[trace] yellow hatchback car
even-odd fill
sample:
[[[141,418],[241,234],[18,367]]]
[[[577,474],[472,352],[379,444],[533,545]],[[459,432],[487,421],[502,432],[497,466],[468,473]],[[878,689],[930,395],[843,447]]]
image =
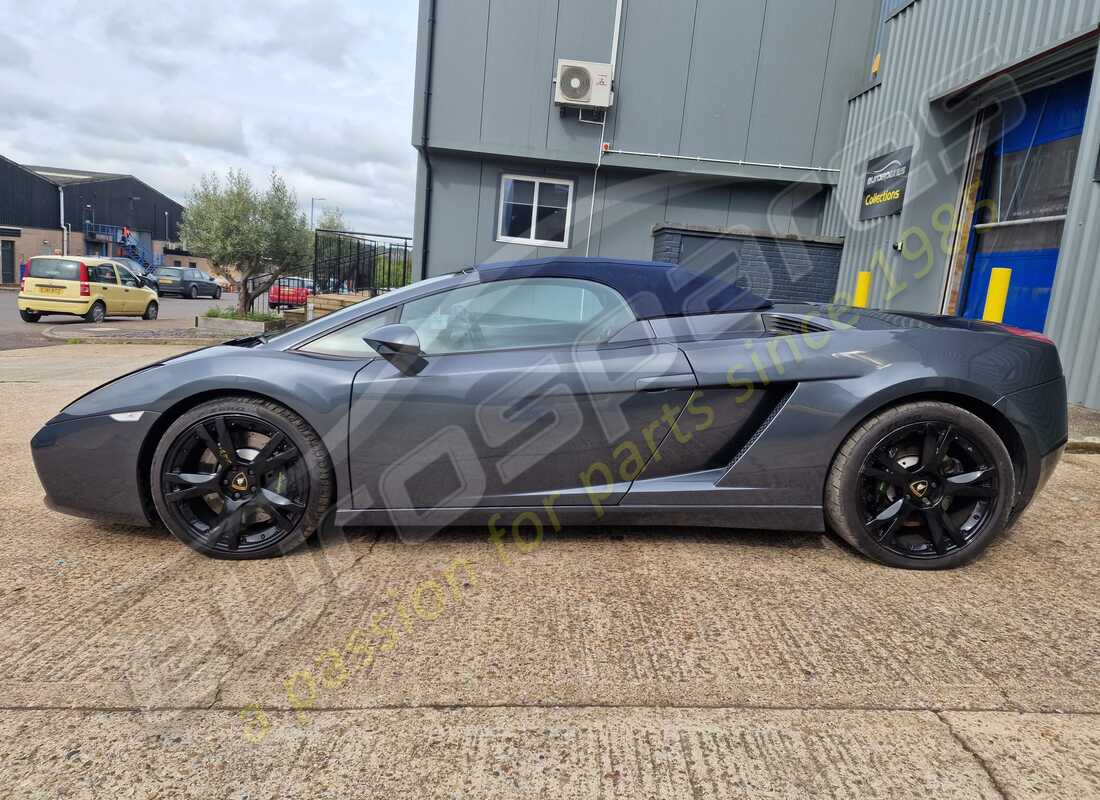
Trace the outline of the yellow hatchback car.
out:
[[[127,269],[109,259],[87,257],[37,256],[30,259],[27,273],[22,279],[17,302],[21,318],[28,323],[38,322],[42,315],[53,314],[82,316],[87,322],[100,323],[108,316],[139,316],[148,320],[156,320],[159,308],[156,292],[143,286],[137,277]]]

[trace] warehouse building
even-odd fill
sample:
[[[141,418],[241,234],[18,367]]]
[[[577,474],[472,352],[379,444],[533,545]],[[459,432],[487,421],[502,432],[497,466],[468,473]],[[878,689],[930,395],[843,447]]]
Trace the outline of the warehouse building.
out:
[[[161,263],[164,251],[177,235],[183,208],[180,204],[131,175],[102,173],[80,170],[21,165],[0,156],[0,284],[19,283],[19,266],[32,256],[46,254],[125,256],[155,267]]]
[[[1006,323],[1048,333],[1061,346],[1072,401],[1100,408],[1100,317],[1088,309],[1100,299],[1100,162],[1100,117],[1094,84],[1100,0],[691,0],[681,4],[656,0],[529,0],[421,1],[414,142],[419,154],[416,218],[417,264],[426,276],[462,265],[557,253],[666,259],[721,273],[774,298],[851,301],[864,286],[871,306],[978,317],[999,311]]]

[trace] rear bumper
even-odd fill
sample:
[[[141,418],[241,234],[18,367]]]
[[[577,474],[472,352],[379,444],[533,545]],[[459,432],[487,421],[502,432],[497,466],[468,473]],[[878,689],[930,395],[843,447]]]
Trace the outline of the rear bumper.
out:
[[[69,299],[22,294],[17,297],[18,310],[49,314],[64,314],[83,315],[88,312],[95,298]]]
[[[996,408],[1007,418],[1019,435],[1026,454],[1026,472],[1022,485],[1018,488],[1017,509],[1024,508],[1049,479],[1060,460],[1068,439],[1068,405],[1065,378],[1059,378],[1004,397],[996,403]]]
[[[159,414],[145,411],[139,420],[132,422],[119,422],[107,415],[82,418],[46,424],[31,441],[32,456],[39,478],[46,493],[46,506],[62,513],[104,521],[149,526],[156,518],[144,499],[144,483],[140,467],[141,447]]]

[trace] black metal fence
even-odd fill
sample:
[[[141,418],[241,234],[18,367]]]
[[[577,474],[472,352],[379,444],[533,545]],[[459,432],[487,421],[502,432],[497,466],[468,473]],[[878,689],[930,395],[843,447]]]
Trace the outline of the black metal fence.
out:
[[[407,237],[386,236],[367,233],[317,230],[315,234],[315,250],[312,276],[316,293],[377,293],[412,283],[412,240]]]
[[[295,305],[298,298],[304,302],[305,293],[293,289],[312,282],[309,294],[376,294],[412,283],[412,239],[407,237],[318,229],[314,235],[314,264],[286,272],[276,296],[279,305]],[[266,313],[276,310],[270,290],[255,297],[250,305],[253,313]],[[251,279],[252,287],[266,283],[267,275],[260,275]],[[283,291],[285,286],[292,291]]]

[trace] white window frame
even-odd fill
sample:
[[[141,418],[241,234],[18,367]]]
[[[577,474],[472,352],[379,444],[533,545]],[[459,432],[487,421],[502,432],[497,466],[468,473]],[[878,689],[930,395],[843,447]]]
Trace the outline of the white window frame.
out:
[[[515,174],[503,174],[500,180],[498,222],[496,241],[501,242],[562,249],[568,249],[570,245],[574,201],[574,180]],[[565,224],[565,242],[559,242],[535,238],[537,212],[540,188],[542,184],[550,184],[568,187],[568,194]],[[532,207],[531,238],[513,237],[504,235],[503,226],[505,207],[505,187],[508,180],[532,182],[536,184]]]

